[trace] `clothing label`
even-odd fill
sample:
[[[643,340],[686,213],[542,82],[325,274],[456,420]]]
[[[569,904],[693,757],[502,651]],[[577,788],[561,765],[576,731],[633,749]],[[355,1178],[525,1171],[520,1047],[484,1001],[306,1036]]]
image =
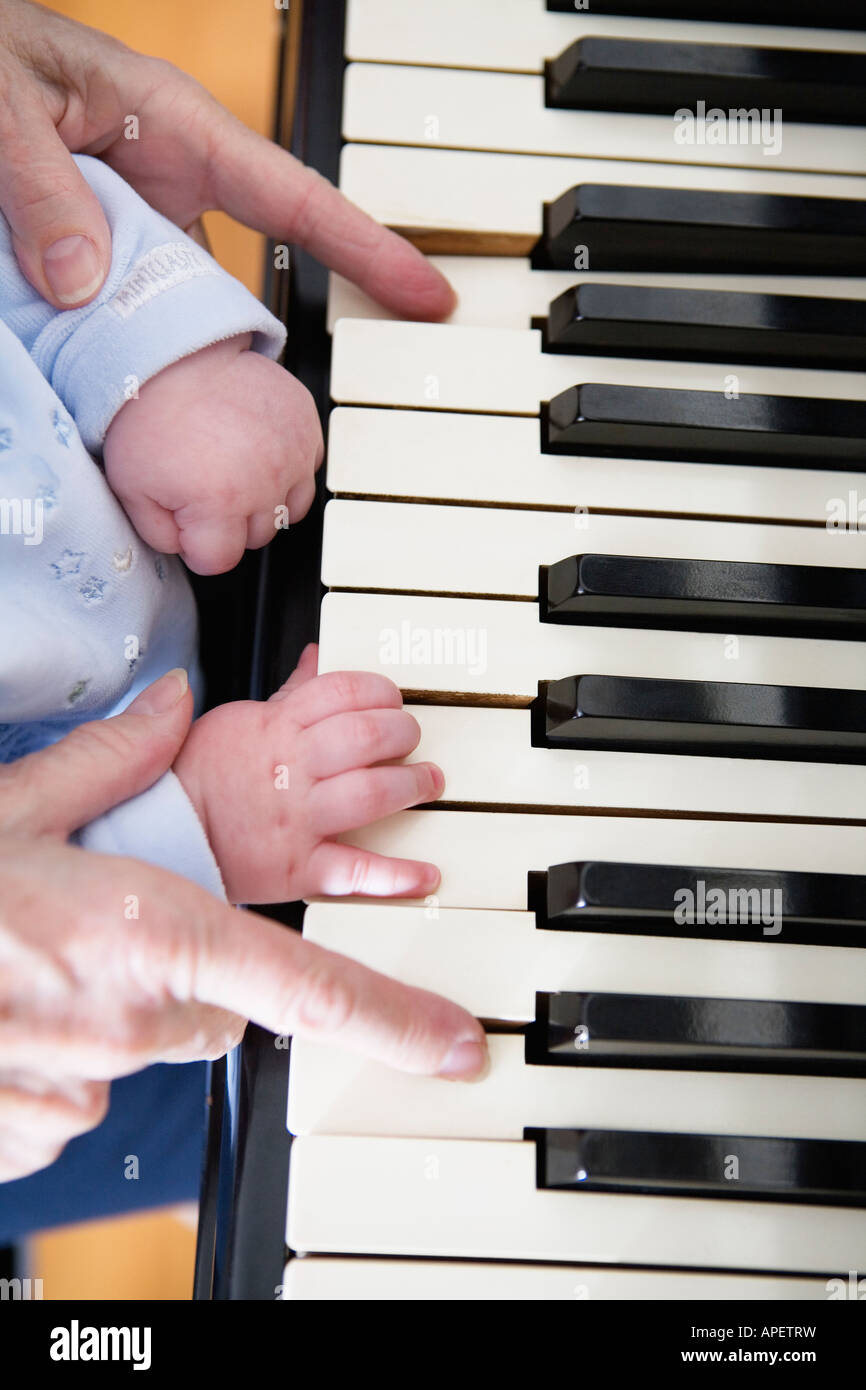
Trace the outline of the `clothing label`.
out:
[[[202,249],[188,242],[173,242],[154,247],[138,260],[109,301],[110,307],[120,319],[128,319],[134,312],[163,291],[200,276],[217,274],[217,267]]]

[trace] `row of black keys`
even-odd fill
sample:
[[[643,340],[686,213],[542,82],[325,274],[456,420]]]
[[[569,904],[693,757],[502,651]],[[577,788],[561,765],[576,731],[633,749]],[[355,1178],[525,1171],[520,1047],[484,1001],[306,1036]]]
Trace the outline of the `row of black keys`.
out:
[[[588,673],[540,683],[532,709],[532,737],[534,746],[866,764],[866,691],[629,677]],[[541,620],[564,624],[862,640],[866,634],[866,572],[854,569],[649,557],[583,554],[540,568],[539,603]]]
[[[548,11],[605,15],[618,15],[658,19],[673,19],[806,27],[860,30],[864,29],[864,17],[852,0],[825,0],[817,7],[812,0],[547,0],[546,7]]]
[[[535,1021],[526,1029],[526,1061],[529,1065],[761,1073],[768,1077],[794,1074],[856,1078],[866,1076],[866,1007],[790,1001],[642,995],[595,992],[537,993]],[[859,1205],[866,1201],[866,1142],[632,1131],[545,1129],[524,1131],[539,1144],[538,1186],[545,1187],[694,1196],[723,1196]]]
[[[542,748],[866,765],[866,692],[860,690],[615,676],[587,673],[540,683],[531,711],[531,745]]]
[[[718,192],[706,189],[649,187],[624,184],[584,183],[571,188],[544,207],[543,236],[532,256],[536,268],[714,273],[723,260],[726,273],[829,275],[863,275],[866,271],[866,200],[771,193]]]
[[[632,284],[577,283],[551,301],[547,315],[531,322],[542,331],[545,352],[714,361],[860,371],[866,369],[866,303],[862,300],[814,296],[657,287]]]
[[[866,1204],[866,1142],[809,1139],[586,1129],[526,1129],[523,1136],[537,1145],[537,1188],[662,1196],[784,1201],[826,1205],[859,1206]]]
[[[535,1020],[526,1033],[526,1059],[529,1064],[853,1076],[866,1076],[866,1007],[788,1001],[561,992],[537,995]],[[866,926],[866,879],[858,876],[587,861],[552,866],[544,873],[530,873],[529,900],[539,928],[740,939],[759,937],[772,916],[771,929],[789,944],[863,945]],[[527,1130],[538,1145],[538,1186],[575,1190],[862,1204],[866,1197],[866,1144],[837,1141],[588,1130]],[[688,893],[703,921],[678,923],[674,904]],[[724,901],[725,909],[714,914],[706,908]]]
[[[559,57],[545,64],[545,105],[550,108],[587,109],[669,115],[682,111],[736,110],[744,121],[759,120],[761,110],[786,121],[846,124],[866,124],[866,54],[859,53],[687,42],[672,42],[587,36],[571,44]]]
[[[711,940],[777,941],[796,945],[866,948],[866,876],[860,875],[589,860],[563,863],[528,874],[527,904],[540,930]]]
[[[860,400],[749,394],[583,382],[565,390],[540,406],[542,452],[599,457],[661,459],[671,461],[721,463],[857,471],[866,470],[866,403]]]
[[[866,570],[838,567],[583,553],[539,568],[539,613],[541,621],[569,625],[584,625],[842,640],[866,640]]]

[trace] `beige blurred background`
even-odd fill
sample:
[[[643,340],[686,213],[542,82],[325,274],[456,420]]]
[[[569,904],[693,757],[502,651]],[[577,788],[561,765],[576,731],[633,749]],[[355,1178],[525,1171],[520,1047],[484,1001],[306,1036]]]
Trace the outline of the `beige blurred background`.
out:
[[[168,59],[194,76],[249,126],[269,135],[276,82],[277,45],[280,16],[273,0],[43,0],[48,7],[113,35],[134,49]],[[188,1299],[191,1294],[195,1237],[186,1212],[186,1221],[170,1211],[73,1227],[34,1238],[29,1251],[30,1274],[43,1280],[44,1299]],[[205,220],[214,256],[255,293],[261,293],[263,239],[220,213],[210,213]]]

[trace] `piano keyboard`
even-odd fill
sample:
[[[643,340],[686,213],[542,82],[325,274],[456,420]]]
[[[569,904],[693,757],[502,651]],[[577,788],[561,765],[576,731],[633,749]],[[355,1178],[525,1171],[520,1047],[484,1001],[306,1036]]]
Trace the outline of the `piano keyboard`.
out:
[[[826,1299],[827,1283],[866,1261],[866,585],[866,336],[858,306],[866,297],[866,143],[861,88],[866,31],[843,6],[778,4],[707,6],[700,22],[680,3],[597,3],[591,13],[517,0],[349,0],[340,185],[351,199],[431,253],[460,297],[449,324],[404,324],[332,276],[328,502],[323,539],[320,670],[380,670],[398,683],[423,732],[418,754],[443,766],[447,788],[438,806],[405,812],[350,836],[370,850],[439,863],[441,888],[423,903],[313,902],[303,920],[307,938],[460,1003],[486,1023],[491,1067],[473,1086],[407,1075],[302,1039],[292,1045],[288,1115],[292,1147],[284,1299]],[[707,95],[707,106],[782,109],[781,140],[680,140],[657,73],[671,74],[671,99]]]

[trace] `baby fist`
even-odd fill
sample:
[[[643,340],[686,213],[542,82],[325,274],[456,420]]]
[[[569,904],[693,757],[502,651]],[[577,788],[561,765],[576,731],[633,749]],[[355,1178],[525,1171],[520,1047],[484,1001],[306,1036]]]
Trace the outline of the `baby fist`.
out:
[[[107,479],[141,538],[159,552],[179,554],[191,569],[200,574],[220,574],[237,564],[246,548],[264,547],[282,525],[300,520],[310,508],[315,492],[314,474],[323,459],[322,435],[315,406],[307,389],[276,363],[250,349],[250,333],[211,345],[167,367],[140,388],[138,398],[128,401],[114,418],[105,437],[103,455]]]

